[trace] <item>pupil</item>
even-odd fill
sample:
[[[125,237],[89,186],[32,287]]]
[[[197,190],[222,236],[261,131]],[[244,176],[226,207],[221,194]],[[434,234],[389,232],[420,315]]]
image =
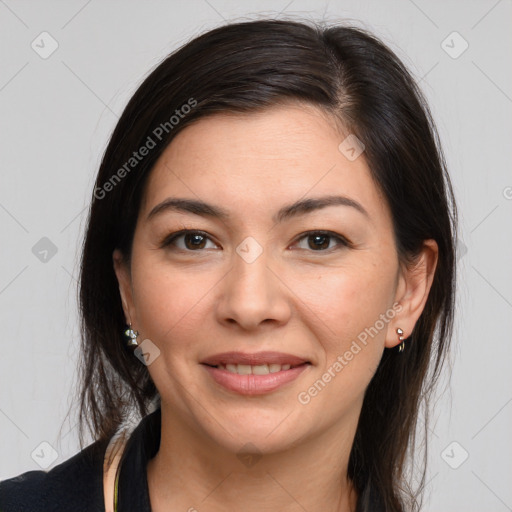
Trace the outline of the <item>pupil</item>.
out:
[[[320,248],[327,248],[329,245],[328,240],[329,236],[327,235],[313,235],[312,237],[314,240],[314,244],[316,244],[316,247],[311,247],[311,245],[309,246],[313,249],[318,249],[318,245],[323,246]],[[323,240],[324,243],[320,242]],[[320,240],[319,244],[317,242]],[[327,243],[324,242],[328,241],[327,242]]]

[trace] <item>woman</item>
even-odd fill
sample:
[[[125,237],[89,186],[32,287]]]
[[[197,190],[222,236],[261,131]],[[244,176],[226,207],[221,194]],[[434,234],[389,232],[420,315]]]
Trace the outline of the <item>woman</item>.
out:
[[[441,369],[452,331],[455,287],[456,206],[437,133],[426,102],[403,64],[382,42],[363,30],[343,26],[323,27],[296,21],[262,20],[225,25],[199,36],[165,59],[145,80],[127,105],[107,147],[94,188],[82,257],[80,293],[83,328],[80,434],[89,426],[96,442],[48,472],[33,471],[0,483],[0,510],[154,510],[402,511],[419,509],[422,497],[404,479],[421,403],[429,397]]]

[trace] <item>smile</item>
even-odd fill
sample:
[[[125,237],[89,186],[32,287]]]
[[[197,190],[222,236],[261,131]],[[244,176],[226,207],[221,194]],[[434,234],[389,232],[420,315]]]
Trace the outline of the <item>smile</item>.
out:
[[[220,364],[215,367],[220,368],[218,369],[226,370],[231,373],[236,373],[240,375],[265,375],[270,373],[274,373],[291,369],[291,364],[270,364],[253,365],[241,364],[225,364],[227,365]]]
[[[239,364],[219,364],[218,366],[202,365],[213,380],[222,387],[230,391],[245,395],[260,395],[272,392],[293,381],[299,377],[310,365],[310,363],[304,363],[293,366],[289,364],[277,364],[272,364],[253,365]]]

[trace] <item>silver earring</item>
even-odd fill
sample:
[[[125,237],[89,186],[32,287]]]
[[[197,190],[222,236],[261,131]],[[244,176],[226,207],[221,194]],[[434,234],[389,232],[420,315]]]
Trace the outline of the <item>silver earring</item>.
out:
[[[397,328],[396,331],[397,334],[401,343],[400,344],[398,350],[399,352],[403,352],[405,349],[405,343],[403,335],[404,333],[402,329],[401,328]]]
[[[138,346],[137,339],[138,335],[139,335],[138,331],[132,329],[130,324],[128,329],[124,333],[127,338],[128,338],[127,345],[129,347],[133,347]]]

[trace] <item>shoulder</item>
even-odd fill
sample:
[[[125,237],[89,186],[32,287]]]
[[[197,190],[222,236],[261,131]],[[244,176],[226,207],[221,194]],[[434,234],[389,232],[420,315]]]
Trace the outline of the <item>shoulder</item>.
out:
[[[72,457],[48,471],[36,470],[27,472],[20,475],[0,482],[0,512],[55,512],[65,510],[98,511],[104,511],[103,488],[103,459],[108,440],[94,442]]]

